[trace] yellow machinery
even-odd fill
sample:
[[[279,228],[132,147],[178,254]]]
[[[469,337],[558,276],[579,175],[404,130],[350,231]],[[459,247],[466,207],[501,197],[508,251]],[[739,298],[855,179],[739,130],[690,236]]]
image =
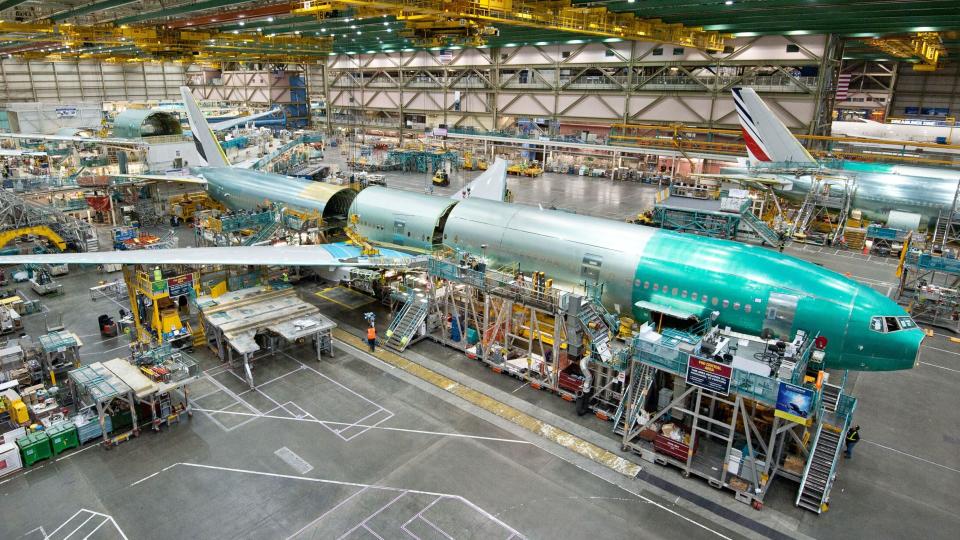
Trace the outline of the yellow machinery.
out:
[[[392,15],[406,25],[400,34],[419,46],[442,46],[452,44],[478,46],[485,44],[488,36],[497,35],[499,25],[574,33],[598,37],[670,43],[713,51],[723,51],[727,34],[650,19],[642,19],[629,12],[613,12],[602,6],[573,4],[570,0],[562,0],[546,2],[533,0],[337,0],[328,2],[305,2],[303,8],[292,10],[295,15],[314,15],[322,19],[328,17],[333,10],[347,7],[356,9],[361,16]]]
[[[4,246],[11,241],[19,237],[29,235],[41,236],[48,239],[54,245],[63,252],[67,246],[63,238],[46,225],[38,225],[8,230],[0,232],[0,247]]]
[[[364,256],[375,256],[380,254],[379,250],[375,247],[364,237],[356,231],[355,226],[359,221],[359,216],[356,214],[351,214],[349,219],[350,225],[344,228],[344,230],[350,240],[351,243],[361,248],[361,254]]]
[[[171,214],[175,216],[181,221],[186,222],[192,219],[196,213],[205,210],[216,210],[222,212],[227,211],[223,204],[210,198],[205,192],[197,192],[174,196],[170,198]]]
[[[450,180],[449,175],[446,171],[442,170],[438,170],[434,175],[432,179],[432,185],[439,187],[445,187],[450,185]]]
[[[20,425],[26,424],[30,421],[28,410],[21,397],[14,389],[9,389],[4,391],[0,396],[0,412],[5,411],[9,413],[11,419],[15,424]]]
[[[138,340],[146,342],[154,341],[161,343],[192,335],[192,330],[188,324],[183,322],[180,317],[178,300],[182,296],[196,297],[199,293],[200,272],[189,272],[173,276],[165,275],[158,268],[150,270],[124,265],[123,270]],[[143,324],[148,321],[149,328]]]

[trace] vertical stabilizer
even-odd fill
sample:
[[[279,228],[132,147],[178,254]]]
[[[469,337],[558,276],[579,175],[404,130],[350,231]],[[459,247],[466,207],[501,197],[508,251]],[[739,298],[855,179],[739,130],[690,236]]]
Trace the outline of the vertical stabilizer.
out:
[[[188,86],[181,86],[180,90],[185,106],[189,124],[196,147],[202,159],[211,167],[230,167],[229,161],[212,131],[199,109]]]
[[[736,110],[742,127],[743,134],[751,164],[766,163],[789,163],[808,166],[818,163],[807,151],[780,120],[772,112],[752,88],[733,88],[732,92]]]
[[[503,202],[507,191],[507,168],[509,165],[509,161],[498,157],[492,165],[483,173],[467,185],[462,189],[451,196],[452,199],[461,200],[467,198],[478,198]]]

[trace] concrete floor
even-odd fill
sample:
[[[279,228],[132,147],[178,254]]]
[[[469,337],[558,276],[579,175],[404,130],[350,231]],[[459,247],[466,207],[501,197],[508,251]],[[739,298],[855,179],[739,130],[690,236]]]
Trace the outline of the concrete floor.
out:
[[[782,482],[771,491],[763,512],[757,512],[696,479],[683,479],[675,470],[649,465],[636,480],[625,478],[386,366],[363,352],[338,343],[335,358],[318,362],[296,352],[260,362],[254,376],[261,386],[253,392],[203,350],[195,353],[206,373],[193,389],[199,411],[189,423],[144,435],[107,452],[92,445],[0,480],[2,538],[64,538],[77,529],[71,538],[146,538],[327,538],[350,537],[558,538],[797,537],[837,538],[900,537],[953,538],[960,527],[960,435],[960,398],[954,390],[960,379],[960,347],[939,334],[925,341],[920,366],[908,372],[857,374],[852,381],[864,440],[839,472],[830,512],[820,516],[792,507],[796,486]],[[426,365],[458,373],[463,381],[585,439],[616,451],[609,425],[591,416],[576,417],[571,404],[492,372],[438,345],[421,341],[408,355]],[[564,207],[620,220],[652,205],[652,187],[548,174],[538,179],[510,179],[518,202]],[[67,295],[45,301],[50,311],[63,314],[66,325],[84,338],[84,362],[106,360],[125,351],[123,338],[100,341],[95,316],[120,308],[102,299],[91,303],[86,289],[104,277],[75,269],[63,281]],[[840,271],[888,293],[894,282],[892,261],[818,248],[791,246],[789,252]],[[304,284],[301,292],[349,329],[360,324],[359,310],[347,311],[314,295],[319,284]],[[389,175],[389,186],[422,191],[425,175]],[[24,320],[31,335],[41,333],[43,314]],[[457,181],[436,194],[456,191]]]

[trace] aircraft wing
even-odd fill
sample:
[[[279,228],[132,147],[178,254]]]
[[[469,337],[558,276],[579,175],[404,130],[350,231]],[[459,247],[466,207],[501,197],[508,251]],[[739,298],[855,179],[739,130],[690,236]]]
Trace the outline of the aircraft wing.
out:
[[[751,183],[768,186],[773,188],[787,190],[792,189],[793,183],[785,178],[774,176],[758,176],[746,174],[724,174],[693,174],[694,177],[715,179],[723,181],[746,183]]]
[[[210,129],[217,131],[228,129],[238,125],[241,125],[253,120],[272,115],[280,111],[280,108],[273,108],[264,112],[239,117],[232,119],[209,124]]]
[[[401,266],[411,262],[413,256],[398,251],[382,249],[380,256],[368,257],[359,255],[359,249],[352,245],[340,244],[329,244],[316,246],[261,246],[152,249],[79,253],[35,254],[0,256],[0,264],[141,264],[150,266],[179,264],[192,266],[211,265],[234,265],[239,266],[256,265],[349,267],[382,267]]]
[[[14,133],[0,133],[0,139],[41,140],[59,142],[71,142],[94,143],[115,146],[119,146],[138,147],[147,146],[147,142],[127,139],[115,138],[93,138],[77,136],[55,135],[36,134]]]
[[[204,185],[208,183],[204,178],[197,176],[163,175],[141,174],[116,174],[117,177],[138,179],[156,181],[173,182],[193,184]]]

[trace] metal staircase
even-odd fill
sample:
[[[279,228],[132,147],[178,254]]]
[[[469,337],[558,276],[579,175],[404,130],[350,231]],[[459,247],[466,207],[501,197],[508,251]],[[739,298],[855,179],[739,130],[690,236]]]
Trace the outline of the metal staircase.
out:
[[[585,301],[581,305],[577,315],[583,329],[590,338],[591,344],[593,351],[601,361],[607,363],[611,361],[613,356],[609,346],[610,338],[610,328],[607,322],[598,309],[592,301]]]
[[[760,237],[764,241],[769,245],[774,246],[779,246],[783,241],[778,233],[772,229],[764,222],[753,214],[752,210],[749,208],[743,212],[741,222]]]
[[[828,384],[824,384],[821,390],[818,426],[808,456],[795,503],[799,507],[804,508],[819,514],[825,511],[831,489],[836,476],[836,469],[846,434],[851,422],[856,403],[855,399],[842,393],[842,386]]]
[[[835,468],[841,446],[842,438],[841,434],[836,432],[833,427],[820,422],[804,473],[796,501],[797,506],[810,510],[819,514],[823,512],[823,506],[826,501],[835,476]]]
[[[386,346],[400,352],[406,349],[418,329],[425,319],[428,313],[428,302],[424,299],[411,294],[408,299],[392,322],[386,333]]]
[[[836,412],[842,390],[840,386],[825,383],[822,388],[821,399],[821,405],[823,409],[829,412]]]
[[[645,400],[652,388],[656,369],[646,364],[635,362],[629,385],[617,409],[613,419],[613,432],[622,436],[626,427],[633,426]],[[620,422],[624,414],[627,410],[631,411],[625,422]],[[625,406],[629,401],[630,405],[629,409]]]
[[[243,246],[252,246],[259,245],[270,240],[275,233],[280,229],[281,224],[278,220],[262,228],[256,233],[246,238],[243,242]]]

